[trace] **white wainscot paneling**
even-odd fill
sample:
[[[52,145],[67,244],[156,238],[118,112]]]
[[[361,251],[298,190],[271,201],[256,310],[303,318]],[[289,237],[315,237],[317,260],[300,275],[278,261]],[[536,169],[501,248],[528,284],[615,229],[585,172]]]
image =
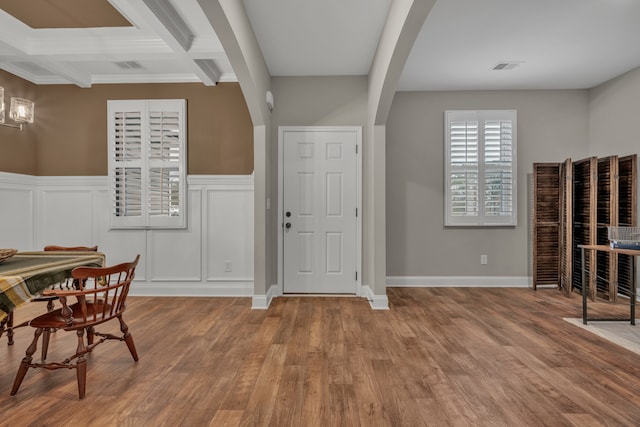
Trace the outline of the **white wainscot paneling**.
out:
[[[201,241],[202,229],[201,222],[202,210],[201,191],[191,189],[188,193],[188,210],[187,229],[163,230],[149,230],[149,243],[150,279],[155,282],[180,282],[201,281]]]
[[[107,255],[106,261],[108,265],[112,265],[133,260],[139,253],[141,257],[136,270],[136,281],[146,281],[147,275],[147,231],[143,229],[137,229],[125,230],[119,229],[109,230],[109,213],[110,205],[108,197],[108,192],[106,188],[96,191],[96,196],[94,202],[95,209],[94,216],[95,233],[96,239],[94,243],[99,246],[99,250]]]
[[[47,189],[39,190],[40,196],[37,213],[38,219],[38,242],[42,245],[50,244],[68,246],[81,246],[90,245],[93,241],[92,204],[92,191],[88,189]]]
[[[97,188],[104,185],[105,181],[103,177],[38,177],[38,198],[36,216],[37,214],[37,246],[50,245],[75,246],[89,246],[95,243],[93,216],[94,208],[94,199],[93,195]]]
[[[207,262],[207,281],[222,281],[253,282],[253,190],[220,188],[207,190],[207,197],[208,206],[206,251],[208,255]]]
[[[15,174],[0,172],[0,248],[14,248],[20,250],[33,250],[35,234],[34,231],[34,197],[35,197],[33,177],[27,175]]]
[[[2,205],[0,212],[0,247],[14,247],[21,250],[37,250],[46,244],[73,245],[98,245],[100,251],[106,254],[106,263],[110,265],[132,260],[138,253],[141,257],[130,295],[225,296],[251,296],[253,292],[253,176],[188,176],[189,194],[188,228],[183,230],[109,229],[109,214],[111,207],[108,196],[108,177],[38,177],[0,172],[0,198]]]

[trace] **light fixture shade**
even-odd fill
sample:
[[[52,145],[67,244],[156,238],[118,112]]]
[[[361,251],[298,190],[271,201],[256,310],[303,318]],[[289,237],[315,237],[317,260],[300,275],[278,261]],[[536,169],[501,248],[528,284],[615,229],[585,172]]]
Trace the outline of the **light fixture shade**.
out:
[[[17,123],[33,123],[34,119],[34,103],[26,99],[12,97],[11,101],[9,117]]]
[[[4,99],[4,88],[0,86],[0,123],[4,123],[5,122],[5,118]]]

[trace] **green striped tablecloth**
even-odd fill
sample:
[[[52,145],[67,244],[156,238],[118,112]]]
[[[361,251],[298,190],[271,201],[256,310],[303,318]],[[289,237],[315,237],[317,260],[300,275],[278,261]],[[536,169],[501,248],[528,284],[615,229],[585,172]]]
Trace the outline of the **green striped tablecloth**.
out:
[[[6,318],[8,313],[37,296],[45,289],[70,277],[73,269],[80,266],[105,266],[105,255],[98,252],[48,252],[20,252],[8,259],[0,263],[0,321]]]

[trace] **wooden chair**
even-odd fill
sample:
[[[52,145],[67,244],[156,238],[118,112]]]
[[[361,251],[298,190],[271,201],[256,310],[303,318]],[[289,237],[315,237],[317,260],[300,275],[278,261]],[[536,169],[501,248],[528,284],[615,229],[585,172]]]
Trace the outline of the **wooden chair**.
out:
[[[25,322],[18,325],[14,326],[14,315],[12,310],[7,316],[2,325],[0,332],[0,337],[5,330],[7,334],[8,345],[13,345],[14,341],[13,338],[15,329],[21,327],[26,326],[29,322]],[[71,247],[52,245],[48,245],[44,247],[44,251],[76,251],[97,252],[98,246],[87,247],[85,246],[79,246]],[[35,297],[32,301],[39,302],[47,302],[47,310],[51,312],[54,308],[54,304],[53,301],[57,300],[58,296],[43,296]],[[68,280],[54,285],[53,288],[68,289],[74,289],[73,280]],[[46,359],[46,352],[43,356],[43,359]]]
[[[93,350],[98,345],[107,340],[114,339],[125,342],[134,360],[138,362],[138,356],[133,339],[122,317],[126,307],[126,300],[139,258],[139,254],[134,261],[104,268],[90,267],[76,267],[71,274],[81,285],[80,290],[46,290],[44,294],[58,296],[62,307],[37,317],[29,321],[29,326],[35,328],[34,338],[26,351],[26,355],[20,364],[10,395],[16,394],[29,368],[44,368],[49,370],[62,369],[76,369],[79,396],[81,400],[85,397],[87,361],[85,355]],[[53,327],[66,331],[75,331],[77,335],[77,345],[75,353],[60,362],[48,362],[44,359],[39,363],[34,363],[33,358],[40,336],[49,334]],[[115,319],[119,320],[121,336],[95,331],[94,327]],[[67,300],[73,296],[77,302],[71,304]],[[48,340],[43,336],[43,347],[48,345]],[[86,345],[84,338],[85,331],[87,335]],[[94,342],[96,336],[101,338]]]

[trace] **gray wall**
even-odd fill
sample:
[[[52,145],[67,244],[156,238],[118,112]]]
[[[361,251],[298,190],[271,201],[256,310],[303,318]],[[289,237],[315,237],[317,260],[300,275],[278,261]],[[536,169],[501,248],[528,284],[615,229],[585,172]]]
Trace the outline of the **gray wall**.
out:
[[[269,212],[271,227],[269,228],[274,235],[271,241],[276,245],[269,250],[273,264],[268,260],[271,265],[276,265],[277,253],[277,214],[278,188],[278,126],[318,126],[345,125],[362,126],[364,144],[366,150],[366,136],[364,132],[367,119],[368,80],[366,76],[355,76],[353,77],[273,77],[271,83],[271,90],[274,96],[274,108],[271,118],[272,129],[271,146],[269,152],[271,169],[270,184],[270,190],[271,208]],[[270,284],[277,283],[277,271],[272,271]],[[363,236],[364,244],[367,245],[367,236]]]
[[[592,155],[603,156],[614,154],[622,155],[638,153],[640,149],[640,138],[633,128],[640,119],[640,67],[619,77],[594,88],[589,91],[589,108],[590,120],[589,127],[590,151]]]
[[[387,223],[387,276],[528,276],[528,189],[527,178],[534,162],[557,162],[569,157],[579,159],[588,156],[589,105],[588,92],[584,90],[551,91],[472,91],[450,92],[402,92],[396,94],[387,125],[387,185],[386,189]],[[517,164],[518,168],[518,226],[506,228],[445,228],[443,218],[443,167],[444,161],[443,112],[448,109],[516,109],[518,114]],[[480,265],[480,254],[488,254],[488,265]]]
[[[589,91],[589,108],[590,118],[589,122],[590,154],[597,156],[605,156],[615,154],[621,156],[633,154],[640,154],[640,137],[634,127],[640,119],[640,67],[594,88]],[[638,224],[640,224],[640,196],[636,210],[638,214]]]

